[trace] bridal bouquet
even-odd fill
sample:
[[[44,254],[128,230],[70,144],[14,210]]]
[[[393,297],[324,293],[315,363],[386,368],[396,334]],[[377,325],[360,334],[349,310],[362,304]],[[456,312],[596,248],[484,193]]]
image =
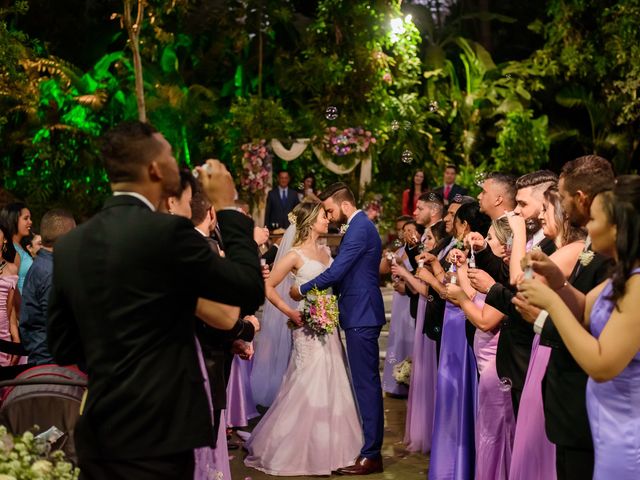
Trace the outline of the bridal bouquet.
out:
[[[337,303],[337,297],[329,292],[329,290],[319,290],[315,287],[308,292],[303,313],[303,319],[306,325],[318,334],[323,335],[333,333],[339,322],[339,313]]]
[[[393,368],[393,376],[398,384],[403,384],[408,386],[410,384],[410,380],[412,367],[412,362],[411,357],[406,357],[403,361],[396,364]]]

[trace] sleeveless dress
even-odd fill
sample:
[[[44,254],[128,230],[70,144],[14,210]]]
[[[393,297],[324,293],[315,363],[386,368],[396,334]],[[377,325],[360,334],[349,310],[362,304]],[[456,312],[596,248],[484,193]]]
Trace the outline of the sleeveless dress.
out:
[[[410,313],[410,301],[409,297],[398,292],[394,291],[392,299],[391,321],[390,323],[386,357],[383,372],[382,383],[383,391],[395,395],[408,395],[408,386],[400,384],[396,381],[393,375],[394,366],[411,356],[413,348],[413,339],[415,331],[415,321]],[[410,272],[412,268],[407,258],[404,262],[404,265]],[[401,256],[404,254],[404,247],[401,247],[395,255]]]
[[[640,478],[640,352],[638,352],[624,370],[617,376],[611,380],[599,383],[590,378],[588,379],[586,395],[587,410],[593,438],[595,454],[594,480],[636,480]],[[593,336],[599,338],[614,309],[614,304],[607,298],[612,290],[610,281],[601,293],[592,307],[590,319],[590,328]],[[631,274],[640,274],[640,268],[635,268]]]
[[[18,281],[18,275],[0,275],[0,339],[8,341],[11,341],[11,338],[9,326],[9,319],[7,305],[8,297],[12,289],[15,289]],[[0,366],[8,366],[10,361],[11,355],[0,352]]]
[[[33,259],[29,253],[23,249],[20,244],[14,243],[14,247],[16,251],[20,257],[20,265],[18,273],[18,284],[17,284],[19,292],[22,293],[24,283],[27,274],[30,268],[33,263]]]
[[[476,450],[476,461],[475,480],[507,480],[509,475],[515,424],[510,391],[502,389],[496,369],[496,360],[497,348],[500,332],[483,331],[476,328],[474,339],[474,351],[479,372],[478,391],[478,405],[476,415],[475,442]],[[477,293],[472,301],[481,308],[484,304],[485,294]]]
[[[465,480],[473,478],[475,470],[475,422],[477,391],[477,368],[474,354],[467,341],[464,312],[450,302],[446,302],[443,324],[440,357],[438,368],[433,436],[428,478],[432,480],[454,479]]]
[[[280,389],[272,406],[254,429],[245,446],[249,453],[245,460],[246,465],[271,475],[290,476],[327,475],[339,468],[352,465],[363,444],[363,434],[359,416],[347,369],[346,357],[338,331],[325,335],[318,335],[305,326],[292,331],[293,347],[291,358]],[[300,251],[293,249],[305,262],[296,274],[296,283],[300,285],[316,277],[328,267],[318,261],[306,258]]]

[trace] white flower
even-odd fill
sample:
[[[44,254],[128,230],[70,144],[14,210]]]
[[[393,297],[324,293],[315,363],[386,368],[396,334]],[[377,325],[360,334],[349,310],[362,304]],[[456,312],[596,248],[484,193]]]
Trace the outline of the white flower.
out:
[[[589,250],[584,250],[586,251],[581,252],[579,256],[579,260],[581,265],[585,267],[589,265],[593,259],[595,255],[593,251]]]
[[[38,475],[46,475],[51,472],[53,468],[53,464],[46,460],[39,460],[35,462],[31,465],[31,470]]]
[[[342,224],[340,228],[340,233],[344,235],[346,233],[349,226],[349,224]]]

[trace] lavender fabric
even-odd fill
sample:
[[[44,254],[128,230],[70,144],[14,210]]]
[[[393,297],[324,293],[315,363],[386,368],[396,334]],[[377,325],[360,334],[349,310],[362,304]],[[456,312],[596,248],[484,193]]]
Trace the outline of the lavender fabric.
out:
[[[588,414],[594,443],[595,457],[594,479],[634,480],[640,477],[640,353],[639,351],[624,370],[613,379],[605,382],[597,383],[592,378],[588,379],[586,395]],[[592,307],[590,319],[590,328],[593,336],[599,338],[613,312],[614,304],[607,298],[612,292],[611,283],[608,283]],[[634,269],[632,274],[640,274],[640,269]]]
[[[454,479],[467,480],[473,477],[475,469],[475,420],[477,389],[477,368],[474,354],[466,339],[465,328],[465,316],[463,311],[447,301],[445,309],[437,380],[433,440],[428,479]]]
[[[392,299],[391,321],[390,323],[385,362],[383,371],[382,384],[383,390],[388,393],[396,395],[408,395],[408,386],[397,383],[393,375],[393,370],[394,366],[412,355],[415,327],[415,319],[412,318],[410,312],[410,300],[408,296],[394,291]],[[404,246],[395,254],[401,256],[404,252]],[[412,269],[407,259],[405,262],[405,268]]]
[[[420,296],[417,311],[412,354],[412,368],[408,399],[404,441],[409,451],[426,453],[431,450],[434,413],[437,362],[436,355],[436,343],[423,334],[423,328],[425,316],[428,306],[426,297]]]
[[[476,415],[475,436],[476,458],[475,479],[480,480],[505,480],[509,478],[515,423],[510,391],[502,389],[496,369],[496,355],[499,336],[499,330],[484,332],[477,328],[474,338],[474,351],[479,372],[478,391],[478,405]],[[484,304],[485,295],[477,293],[473,302],[480,307]]]
[[[540,336],[536,334],[533,341],[531,357],[520,403],[520,413],[516,425],[510,473],[510,478],[516,480],[523,480],[543,478],[551,480],[556,479],[555,454],[555,445],[550,442],[546,436],[542,394],[542,383],[551,352],[550,348],[539,344]]]
[[[226,423],[228,427],[243,427],[247,426],[250,419],[259,416],[252,394],[249,380],[253,360],[244,360],[237,356],[234,356],[231,369],[229,381],[227,387],[227,398]]]

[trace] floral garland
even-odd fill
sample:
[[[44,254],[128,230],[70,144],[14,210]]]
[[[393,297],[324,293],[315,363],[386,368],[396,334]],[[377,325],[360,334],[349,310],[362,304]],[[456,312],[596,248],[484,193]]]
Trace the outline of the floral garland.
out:
[[[240,180],[240,186],[242,190],[249,193],[255,201],[261,195],[265,193],[268,185],[268,180],[271,174],[273,156],[269,147],[264,139],[256,143],[246,143],[241,146],[243,152],[242,159],[242,170]]]
[[[375,144],[377,140],[370,131],[365,131],[362,127],[348,128],[339,131],[336,127],[329,127],[325,129],[325,133],[321,141],[323,147],[326,152],[337,157],[343,157],[353,155],[363,154],[367,152],[371,144]]]

